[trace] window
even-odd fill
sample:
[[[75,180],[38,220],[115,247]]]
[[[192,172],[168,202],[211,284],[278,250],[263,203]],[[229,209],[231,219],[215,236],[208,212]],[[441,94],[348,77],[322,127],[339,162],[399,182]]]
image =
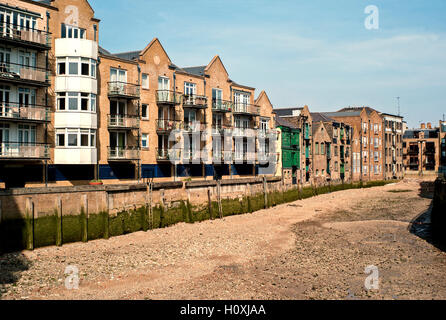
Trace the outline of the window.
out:
[[[63,133],[58,133],[56,136],[56,146],[61,147],[65,147],[65,134]]]
[[[61,24],[61,38],[75,38],[85,39],[86,37],[86,30],[81,28],[64,24]]]
[[[316,142],[315,147],[315,155],[318,155],[319,153],[319,144],[320,143]]]
[[[148,119],[148,105],[144,104],[142,104],[141,113],[142,118],[144,119]]]
[[[94,94],[83,93],[73,92],[58,92],[57,95],[57,107],[58,111],[65,111],[68,105],[68,111],[87,111],[96,112],[96,95]],[[66,101],[68,98],[68,102]]]
[[[141,143],[142,148],[148,148],[149,143],[148,142],[148,134],[142,134]]]
[[[321,155],[325,155],[325,144],[323,143],[320,144],[321,148]]]
[[[70,93],[72,92],[68,93],[68,106],[69,110],[78,110],[78,93]]]
[[[82,130],[81,133],[81,146],[84,147],[88,147],[89,145],[89,131],[87,130]]]
[[[81,93],[81,110],[84,111],[88,111],[89,94],[87,93]]]
[[[78,75],[78,62],[69,62],[69,74],[72,75]]]
[[[60,147],[62,148],[67,147],[71,147],[96,148],[96,130],[92,129],[56,129],[56,147]]]
[[[184,94],[187,95],[192,95],[196,94],[196,84],[188,82],[184,82]]]
[[[66,73],[66,63],[64,62],[59,62],[58,65],[58,75],[65,75]]]
[[[77,132],[69,131],[68,134],[68,146],[70,147],[74,147],[78,146],[78,134]]]
[[[96,79],[96,60],[86,58],[72,57],[64,57],[60,58],[57,58],[57,75],[67,75],[67,71],[66,68],[68,64],[68,75],[77,76],[81,75],[91,77]],[[80,70],[78,69],[80,65]]]
[[[81,75],[88,76],[90,75],[90,59],[82,58],[81,59]]]
[[[149,78],[148,74],[144,74],[143,72],[142,77],[142,88],[145,89],[149,89]]]
[[[65,110],[66,93],[58,93],[57,96],[58,94],[57,100],[57,104],[58,110]]]

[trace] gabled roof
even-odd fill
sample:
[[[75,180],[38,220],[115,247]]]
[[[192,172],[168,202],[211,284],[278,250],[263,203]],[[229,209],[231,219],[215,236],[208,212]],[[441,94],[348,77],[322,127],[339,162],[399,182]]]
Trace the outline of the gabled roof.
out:
[[[166,55],[169,61],[169,63],[173,63],[172,62],[169,56],[164,48],[158,38],[155,37],[140,53],[140,55],[144,55],[152,46],[154,44],[157,42],[158,42],[161,48]]]
[[[278,116],[294,116],[293,111],[302,111],[303,109],[304,108],[295,107],[293,108],[279,108],[273,109],[274,113],[275,111]]]
[[[187,73],[198,76],[205,76],[205,72],[206,66],[196,66],[194,67],[182,67],[181,69],[185,71]]]
[[[298,127],[287,120],[283,118],[279,117],[276,117],[276,126],[288,127],[294,129],[298,129]]]
[[[207,72],[214,63],[218,60],[219,60],[223,67],[227,75],[229,75],[229,74],[225,66],[224,65],[224,64],[219,56],[220,55],[216,55],[211,61],[205,68],[205,72]]]
[[[332,119],[325,114],[323,113],[310,113],[312,118],[313,122],[321,122],[319,121],[326,122],[333,122],[336,120]]]
[[[126,60],[138,60],[141,52],[140,50],[136,50],[138,51],[134,51],[119,53],[114,53],[113,55],[119,58]]]
[[[325,112],[324,114],[325,116],[334,118],[337,117],[356,117],[361,115],[361,111],[341,111],[343,112],[340,111],[336,112]]]
[[[266,90],[262,90],[261,92],[255,101],[257,103],[264,95],[271,106],[272,104],[268,96],[265,91]]]

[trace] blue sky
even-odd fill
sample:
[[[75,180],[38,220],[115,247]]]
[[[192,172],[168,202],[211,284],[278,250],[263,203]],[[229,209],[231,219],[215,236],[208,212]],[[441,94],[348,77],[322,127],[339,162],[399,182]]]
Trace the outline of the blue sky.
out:
[[[401,97],[401,112],[410,127],[418,126],[420,122],[437,122],[446,112],[446,1],[442,0],[305,0],[283,1],[263,0],[203,0],[175,1],[147,0],[89,0],[97,16],[101,19],[100,44],[112,53],[143,49],[152,38],[158,37],[174,63],[182,67],[207,64],[216,54],[220,55],[232,79],[237,82],[258,88],[257,95],[264,88],[275,107],[287,107],[308,105],[312,111],[332,111],[345,106],[358,106],[367,105],[388,113],[397,113],[397,96]],[[367,30],[363,24],[367,15],[363,12],[368,5],[376,5],[379,10],[379,30]]]

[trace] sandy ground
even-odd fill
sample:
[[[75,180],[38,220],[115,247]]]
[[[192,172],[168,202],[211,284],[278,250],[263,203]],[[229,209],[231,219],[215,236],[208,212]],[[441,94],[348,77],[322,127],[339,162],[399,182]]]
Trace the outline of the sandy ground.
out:
[[[38,249],[34,251],[10,254],[0,257],[0,295],[2,299],[446,299],[446,253],[425,240],[428,235],[428,211],[432,200],[420,194],[420,180],[407,180],[400,183],[371,189],[349,190],[320,196],[253,213],[194,224],[179,224],[169,228],[137,233],[105,240]],[[80,281],[78,290],[68,290],[65,286],[65,270],[68,265],[78,267]],[[379,274],[379,290],[365,290],[364,283],[367,276],[364,269],[371,265],[377,266]],[[420,216],[416,224],[410,223]]]

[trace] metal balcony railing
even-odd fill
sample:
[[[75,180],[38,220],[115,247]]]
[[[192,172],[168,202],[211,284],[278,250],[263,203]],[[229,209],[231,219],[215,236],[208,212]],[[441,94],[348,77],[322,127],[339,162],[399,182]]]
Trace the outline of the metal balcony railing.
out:
[[[214,99],[212,103],[212,110],[215,112],[232,112],[232,111],[234,108],[234,106],[233,102],[229,101],[222,100],[218,99]]]
[[[158,105],[159,104],[169,104],[176,105],[181,104],[183,96],[181,92],[172,91],[168,90],[157,90],[157,94],[156,96]]]
[[[8,62],[0,62],[0,77],[4,79],[17,80],[27,80],[45,83],[47,82],[47,69],[34,66],[25,65]]]
[[[206,130],[206,123],[196,122],[183,122],[183,129],[188,132],[202,132]]]
[[[156,155],[157,161],[176,161],[180,160],[181,156],[181,150],[177,149],[161,149],[157,148],[156,151]]]
[[[193,94],[191,95],[184,95],[183,98],[183,107],[198,108],[207,108],[207,97],[205,96],[201,96]]]
[[[108,147],[108,159],[111,160],[136,160],[140,158],[140,151],[138,147],[134,146],[116,147]]]
[[[220,134],[223,135],[225,131],[230,129],[233,127],[230,125],[213,125],[212,128],[212,134],[216,135]]]
[[[5,159],[49,159],[49,144],[34,143],[12,142],[0,142],[0,158]]]
[[[7,40],[12,40],[23,43],[27,43],[35,45],[36,44],[40,46],[45,47],[49,49],[51,41],[51,34],[47,31],[21,26],[11,23],[7,23],[2,21],[0,25],[0,38]]]
[[[232,151],[213,150],[213,152],[212,156],[213,162],[226,163],[232,162]]]
[[[156,123],[156,127],[157,131],[162,131],[160,132],[167,131],[165,132],[169,131],[181,129],[182,125],[182,123],[181,121],[173,120],[157,120]]]
[[[50,116],[50,111],[49,107],[36,105],[26,105],[17,103],[9,102],[0,102],[0,118],[13,119],[11,120],[40,121],[45,122],[50,121],[49,114]]]
[[[140,121],[139,117],[135,116],[123,115],[108,115],[108,127],[111,128],[123,128],[136,129],[140,127]]]
[[[243,162],[252,161],[252,162],[256,161],[256,153],[254,152],[234,152],[233,155],[233,161],[236,162]]]
[[[111,97],[117,97],[134,99],[140,97],[140,86],[138,85],[124,82],[116,81],[111,81],[113,82],[108,82],[108,96]]]
[[[242,114],[259,115],[260,113],[260,107],[255,105],[237,102],[235,103],[234,104],[233,113],[236,114]]]

